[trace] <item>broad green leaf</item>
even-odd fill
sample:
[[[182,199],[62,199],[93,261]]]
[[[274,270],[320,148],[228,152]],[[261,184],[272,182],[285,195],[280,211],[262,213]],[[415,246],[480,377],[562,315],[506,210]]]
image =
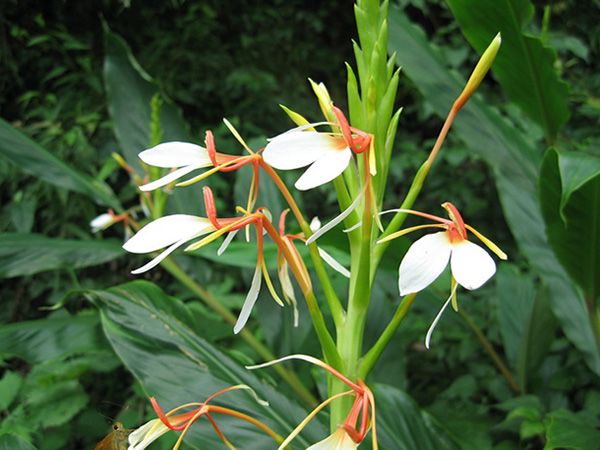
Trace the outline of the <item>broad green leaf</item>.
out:
[[[559,154],[556,150],[551,149],[546,154],[542,167],[540,183],[540,196],[548,238],[559,259],[573,279],[583,290],[586,297],[593,305],[600,294],[600,159],[590,155],[571,152]]]
[[[246,384],[252,387],[260,398],[269,402],[270,406],[266,407],[258,404],[250,394],[244,391],[230,393],[220,398],[222,404],[245,412],[262,420],[278,433],[286,436],[308,413],[276,389],[261,382],[258,377],[201,337],[202,330],[197,328],[189,308],[177,299],[168,296],[152,283],[137,281],[102,291],[95,291],[89,295],[100,308],[104,330],[116,352],[128,368],[142,384],[149,395],[155,396],[161,405],[166,409],[192,401],[202,401],[212,394],[231,385]],[[251,450],[262,450],[275,447],[274,442],[247,424],[219,415],[216,420],[233,444]],[[194,426],[188,441],[201,448],[221,448],[217,437],[204,421]],[[326,428],[317,421],[300,436],[296,445],[306,447],[328,435]]]
[[[115,133],[120,149],[128,163],[140,171],[139,153],[150,145],[151,100],[159,91],[157,85],[139,64],[122,38],[105,27],[105,45],[104,78],[107,94],[108,109],[112,120]],[[163,101],[160,111],[160,124],[163,141],[191,141],[190,133],[180,109],[161,93]],[[201,195],[194,195],[195,190],[191,188],[176,188],[172,193],[169,200],[169,208],[170,212],[200,213]]]
[[[158,91],[157,87],[152,79],[139,64],[122,38],[109,30],[105,28],[105,47],[104,76],[108,99],[108,107],[113,123],[115,133],[124,155],[129,164],[139,168],[138,153],[148,147],[150,143],[151,99]],[[167,141],[174,140],[190,141],[189,131],[180,110],[166,98],[161,108],[161,125],[163,140]]]
[[[557,321],[552,312],[549,302],[549,296],[546,288],[542,288],[537,293],[533,302],[531,313],[525,326],[524,333],[519,350],[519,357],[517,365],[517,372],[522,392],[527,392],[529,389],[528,383],[530,378],[542,363],[553,341],[557,326]]]
[[[381,448],[399,450],[440,450],[457,448],[439,428],[434,425],[430,416],[419,408],[411,397],[394,387],[381,384],[375,385],[374,393],[376,398],[378,436]]]
[[[530,373],[537,368],[545,356],[552,342],[556,327],[556,322],[549,307],[546,294],[541,290],[537,293],[532,279],[524,274],[520,273],[514,265],[505,265],[500,267],[497,276],[496,312],[506,355],[513,368],[515,368],[519,377],[518,383],[523,392],[527,392],[527,383]]]
[[[30,442],[16,435],[12,434],[2,434],[0,437],[0,450],[38,450]]]
[[[100,204],[119,210],[121,209],[120,203],[111,190],[106,184],[87,175],[79,172],[72,168],[5,121],[0,118],[0,156],[14,164],[20,169],[44,181],[65,189],[81,193],[93,199]]]
[[[24,404],[31,413],[28,419],[44,428],[53,427],[65,424],[72,420],[75,415],[83,409],[88,402],[89,398],[77,380],[59,380],[54,379],[53,382],[43,385],[37,385],[35,389],[30,389],[27,396],[24,400]]]
[[[528,0],[480,0],[476,2],[469,0],[447,0],[448,3],[464,34],[473,47],[481,53],[499,31],[502,36],[502,45],[492,69],[509,99],[518,105],[536,122],[542,126],[549,140],[554,140],[559,129],[569,119],[568,98],[568,85],[559,78],[555,69],[556,55],[554,50],[545,46],[539,37],[523,32],[528,26],[533,16],[534,10],[532,3]]]
[[[109,349],[99,326],[99,319],[97,314],[81,314],[76,317],[59,312],[42,320],[25,321],[12,324],[4,325],[0,328],[0,358],[17,357],[31,364],[37,363],[78,353],[90,353]]]
[[[22,382],[22,378],[17,373],[10,371],[6,371],[3,376],[0,380],[0,411],[4,411],[10,406],[17,395],[21,386]]]
[[[597,422],[593,416],[589,417],[584,414],[576,414],[566,410],[558,410],[551,413],[546,416],[546,443],[544,450],[562,449],[583,450],[596,450],[600,441],[600,430],[597,429]]]
[[[5,233],[0,235],[0,278],[7,278],[19,276],[32,275],[44,271],[62,269],[72,270],[102,264],[120,257],[124,252],[119,241],[113,240],[95,240],[83,241],[52,238],[37,234]]]
[[[476,95],[461,111],[451,131],[462,139],[472,152],[483,158],[493,170],[500,199],[506,219],[522,253],[527,257],[534,270],[539,274],[548,289],[552,310],[560,321],[566,335],[585,356],[587,364],[595,373],[600,374],[600,355],[597,350],[593,331],[588,319],[584,300],[575,288],[549,246],[544,233],[544,224],[537,200],[537,181],[540,156],[537,150],[495,110]],[[445,116],[457,95],[461,92],[464,82],[446,67],[439,52],[429,44],[424,33],[407,19],[399,10],[392,8],[390,12],[390,40],[391,50],[397,50],[397,61],[439,116]]]

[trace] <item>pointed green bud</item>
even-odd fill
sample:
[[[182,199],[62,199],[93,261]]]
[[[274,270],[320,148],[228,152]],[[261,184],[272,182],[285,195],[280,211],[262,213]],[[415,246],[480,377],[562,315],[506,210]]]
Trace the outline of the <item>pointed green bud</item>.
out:
[[[498,33],[484,52],[461,93],[455,103],[455,108],[460,109],[469,99],[478,87],[491,67],[499,50],[501,43],[501,34]]]
[[[333,103],[326,87],[322,82],[317,84],[313,80],[309,79],[314,92],[317,97],[320,107],[327,121],[333,123],[337,122],[335,114],[333,110]]]

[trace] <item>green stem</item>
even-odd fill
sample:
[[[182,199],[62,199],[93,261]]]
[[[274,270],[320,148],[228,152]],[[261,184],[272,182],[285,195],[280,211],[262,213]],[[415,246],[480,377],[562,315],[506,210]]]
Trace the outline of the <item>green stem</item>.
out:
[[[205,304],[220,316],[227,322],[232,325],[236,324],[237,318],[215,298],[213,294],[198,284],[174,261],[170,257],[162,261],[161,266],[171,274],[175,278],[188,288],[201,299],[203,300]],[[308,405],[314,406],[318,402],[312,394],[304,385],[294,372],[289,371],[280,365],[275,365],[274,368],[282,378],[301,399]],[[250,332],[244,328],[238,335],[263,358],[268,361],[276,359],[276,356]]]
[[[516,394],[520,394],[521,390],[508,368],[489,340],[471,317],[461,308],[458,312],[460,316],[464,319],[476,336],[484,349],[489,355],[500,372],[507,382],[509,386]]]
[[[416,297],[416,292],[403,298],[398,307],[394,315],[374,345],[365,355],[360,362],[359,371],[359,378],[364,379],[366,378],[385,349],[395,334],[398,327],[406,315]]]

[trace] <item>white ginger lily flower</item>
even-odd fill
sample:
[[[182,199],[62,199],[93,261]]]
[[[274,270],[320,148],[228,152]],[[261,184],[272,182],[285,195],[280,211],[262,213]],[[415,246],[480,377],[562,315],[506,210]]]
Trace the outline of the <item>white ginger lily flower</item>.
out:
[[[338,428],[337,430],[325,439],[321,441],[310,446],[307,450],[353,450],[357,449],[359,444],[355,443],[352,439],[348,434],[344,428]]]
[[[421,291],[438,278],[450,262],[453,284],[452,292],[434,320],[426,336],[426,347],[429,348],[430,338],[443,312],[450,302],[454,300],[453,305],[456,309],[455,298],[457,286],[460,285],[469,290],[473,290],[479,288],[495,274],[496,268],[495,262],[483,248],[467,240],[467,230],[471,231],[477,237],[492,251],[501,259],[507,259],[506,254],[491,241],[469,225],[465,224],[459,212],[453,204],[446,202],[442,206],[448,213],[450,220],[412,210],[393,210],[428,218],[441,223],[437,224],[415,226],[392,234],[378,242],[383,242],[403,235],[415,230],[432,227],[446,230],[426,235],[413,243],[402,260],[399,269],[399,288],[401,296]]]
[[[164,251],[142,267],[132,271],[133,274],[139,274],[148,271],[157,265],[175,250],[187,242],[195,238],[215,231],[216,229],[209,219],[190,215],[179,214],[162,217],[151,222],[145,226],[123,245],[124,249],[129,252],[139,254],[150,253],[167,247]]]
[[[308,190],[331,181],[340,175],[347,167],[352,157],[352,151],[340,134],[320,132],[305,130],[301,127],[282,134],[270,140],[263,152],[263,158],[268,164],[277,169],[288,170],[310,166],[296,182],[295,187],[300,190]]]
[[[308,190],[331,181],[343,173],[348,166],[352,157],[352,152],[361,153],[371,146],[371,136],[350,126],[340,109],[333,107],[338,123],[323,122],[303,125],[270,139],[262,154],[265,161],[274,168],[282,170],[289,170],[310,166],[296,182],[295,187],[300,190]],[[328,125],[339,128],[341,132],[316,132],[313,126]]]

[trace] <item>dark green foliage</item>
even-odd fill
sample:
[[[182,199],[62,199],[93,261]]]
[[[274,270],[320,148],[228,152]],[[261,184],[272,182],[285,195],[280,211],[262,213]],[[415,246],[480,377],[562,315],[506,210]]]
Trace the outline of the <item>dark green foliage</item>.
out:
[[[7,0],[0,9],[0,158],[0,267],[2,308],[0,314],[0,450],[93,448],[118,417],[130,428],[153,416],[144,397],[155,394],[166,407],[191,399],[199,400],[229,383],[248,382],[273,404],[266,410],[244,392],[229,394],[228,401],[265,417],[283,435],[301,419],[303,408],[287,399],[291,394],[271,370],[248,374],[241,366],[261,359],[245,343],[231,337],[231,328],[162,270],[146,276],[158,285],[140,281],[115,287],[142,258],[120,258],[121,225],[93,236],[88,221],[112,206],[115,210],[137,203],[137,192],[109,155],[116,150],[137,166],[136,153],[158,136],[203,142],[205,129],[214,129],[219,147],[234,153],[241,148],[219,121],[229,117],[254,149],[291,124],[277,104],[282,103],[312,119],[320,117],[306,78],[326,83],[335,101],[345,108],[345,61],[352,62],[351,38],[356,34],[349,2],[268,1],[71,2]],[[566,0],[548,3],[514,0],[525,14],[512,24],[515,39],[539,52],[550,87],[540,89],[550,97],[528,103],[526,78],[514,93],[515,45],[501,49],[496,85],[490,76],[456,122],[417,209],[439,212],[438,205],[447,199],[457,204],[469,222],[498,242],[510,257],[490,285],[474,293],[459,292],[460,308],[478,325],[507,364],[521,390],[513,393],[462,317],[448,310],[427,353],[422,345],[424,333],[448,292],[449,279],[442,279],[417,298],[410,316],[370,376],[377,386],[381,448],[440,449],[596,449],[600,416],[600,359],[586,305],[571,278],[594,297],[598,294],[594,247],[584,245],[598,236],[589,224],[598,210],[588,206],[597,199],[596,172],[579,182],[551,149],[543,160],[545,138],[556,143],[562,157],[573,149],[588,155],[598,152],[600,27],[590,3]],[[387,190],[403,196],[414,173],[432,145],[444,116],[489,33],[470,2],[431,0],[401,0],[402,11],[391,12],[390,39],[401,66],[398,107],[403,106]],[[256,249],[240,240],[218,259],[213,245],[177,262],[226,306],[239,309],[255,263]],[[263,294],[249,328],[279,355],[297,352],[319,353],[303,304],[300,328],[292,328],[289,307],[283,310]],[[384,258],[369,312],[367,344],[380,332],[397,304],[397,268],[407,243],[398,239]],[[232,204],[244,204],[249,172],[216,176],[210,182],[226,215],[233,214]],[[304,201],[309,212],[329,217],[334,211],[330,191],[309,192]],[[194,190],[180,190],[169,204],[169,211],[200,213],[201,202]],[[74,289],[90,290],[100,314],[79,296],[69,298],[66,311],[52,313],[38,308],[60,302]],[[301,364],[293,364],[301,380],[315,392],[324,386],[322,375]],[[319,242],[344,263],[347,254],[333,232]],[[299,439],[304,447],[324,436],[324,418]],[[277,213],[282,209],[280,196],[266,183],[262,200]],[[234,443],[256,434],[226,422],[222,426]],[[160,127],[151,127],[151,100],[160,101]],[[191,441],[218,447],[200,426]],[[268,267],[275,268],[275,247],[267,246]],[[544,178],[541,209],[537,186],[540,166]],[[345,278],[334,276],[334,287],[345,288]],[[558,79],[569,82],[568,94]],[[387,207],[398,207],[391,195]]]

